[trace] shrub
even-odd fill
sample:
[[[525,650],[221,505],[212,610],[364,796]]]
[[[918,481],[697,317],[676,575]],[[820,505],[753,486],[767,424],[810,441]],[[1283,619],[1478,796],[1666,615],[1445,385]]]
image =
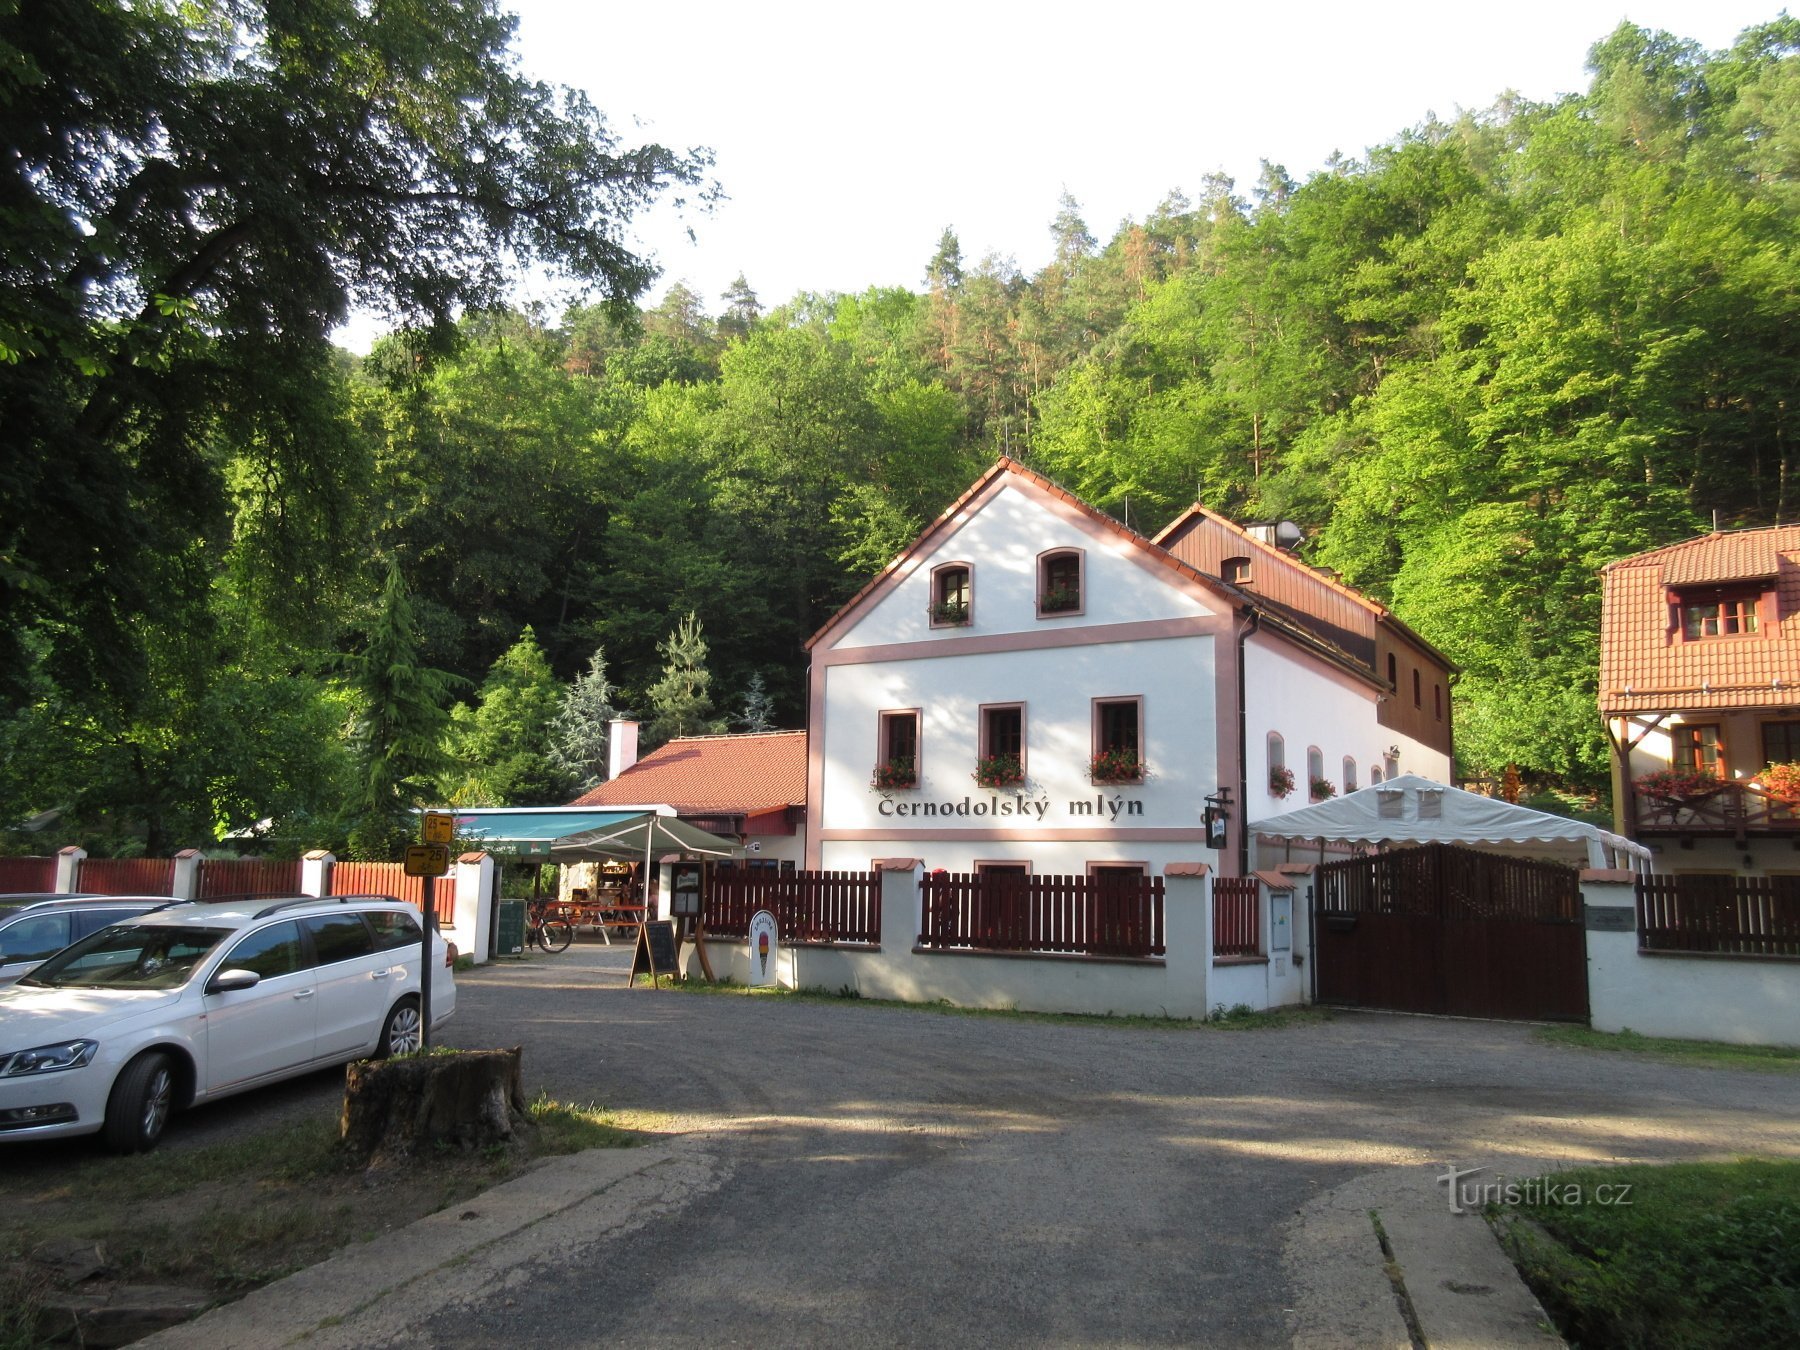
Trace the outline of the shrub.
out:
[[[1310,799],[1315,802],[1323,801],[1336,795],[1335,785],[1330,779],[1312,779],[1309,786]]]
[[[1279,765],[1269,768],[1269,794],[1278,798],[1285,798],[1293,792],[1296,780],[1292,770]]]

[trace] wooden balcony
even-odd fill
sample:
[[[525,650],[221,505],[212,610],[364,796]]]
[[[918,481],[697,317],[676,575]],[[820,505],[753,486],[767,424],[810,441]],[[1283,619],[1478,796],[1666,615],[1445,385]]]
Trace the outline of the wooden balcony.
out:
[[[1741,841],[1751,836],[1800,835],[1800,805],[1772,797],[1749,781],[1724,781],[1713,792],[1676,799],[1652,797],[1640,791],[1635,794],[1636,830],[1637,835],[1660,835],[1730,837]]]

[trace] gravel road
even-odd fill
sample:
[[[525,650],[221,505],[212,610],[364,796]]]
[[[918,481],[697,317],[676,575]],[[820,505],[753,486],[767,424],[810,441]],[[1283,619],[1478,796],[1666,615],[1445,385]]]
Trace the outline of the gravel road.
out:
[[[606,1343],[856,1345],[1134,1344],[1289,1345],[1300,1283],[1282,1265],[1284,1235],[1298,1210],[1327,1191],[1392,1168],[1450,1164],[1559,1167],[1580,1162],[1800,1153],[1800,1077],[1666,1065],[1630,1056],[1543,1046],[1525,1026],[1357,1013],[1271,1031],[1153,1030],[947,1015],[866,1005],[707,997],[623,986],[626,950],[580,945],[559,956],[459,976],[459,1009],[442,1040],[463,1047],[523,1044],[528,1091],[664,1116],[702,1140],[717,1182],[623,1237],[599,1242],[571,1268],[523,1269],[505,1298],[472,1314],[440,1315],[405,1343],[470,1347],[508,1340],[559,1347]],[[164,1147],[187,1148],[289,1119],[336,1115],[343,1078],[334,1070],[195,1111],[175,1121]]]
[[[1287,1345],[1292,1293],[1280,1263],[1284,1224],[1312,1197],[1377,1168],[1529,1158],[1545,1164],[1766,1153],[1800,1156],[1800,1077],[1699,1069],[1537,1044],[1527,1026],[1361,1014],[1271,1031],[1153,1030],[952,1016],[869,1006],[702,997],[622,987],[623,953],[579,947],[556,959],[465,976],[449,1042],[466,1046],[525,1044],[528,1086],[618,1109],[671,1113],[709,1137],[729,1175],[714,1193],[624,1239],[599,1245],[579,1270],[538,1271],[499,1306],[430,1324],[421,1343],[477,1346],[506,1336],[554,1346],[625,1342],[832,1345],[1152,1344]]]

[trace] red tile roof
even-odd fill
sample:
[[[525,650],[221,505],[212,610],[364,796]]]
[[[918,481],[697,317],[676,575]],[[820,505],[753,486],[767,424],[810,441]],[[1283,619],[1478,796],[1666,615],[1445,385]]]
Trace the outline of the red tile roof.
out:
[[[579,797],[572,805],[667,803],[681,815],[736,814],[750,815],[806,802],[807,737],[804,731],[775,732],[675,738],[614,778]]]
[[[1602,714],[1800,706],[1800,526],[1779,526],[1711,535],[1622,559],[1604,567],[1599,700]],[[1777,593],[1778,619],[1759,633],[1686,642],[1673,627],[1668,592],[1671,587],[1737,583]]]

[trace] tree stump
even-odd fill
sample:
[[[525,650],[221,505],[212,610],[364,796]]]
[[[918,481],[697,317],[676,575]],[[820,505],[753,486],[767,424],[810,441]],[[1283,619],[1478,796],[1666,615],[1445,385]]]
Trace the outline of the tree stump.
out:
[[[448,1147],[471,1151],[506,1143],[530,1123],[521,1082],[522,1046],[506,1050],[469,1051],[356,1062],[348,1066],[340,1133],[341,1145],[358,1161],[399,1160],[424,1149]]]

